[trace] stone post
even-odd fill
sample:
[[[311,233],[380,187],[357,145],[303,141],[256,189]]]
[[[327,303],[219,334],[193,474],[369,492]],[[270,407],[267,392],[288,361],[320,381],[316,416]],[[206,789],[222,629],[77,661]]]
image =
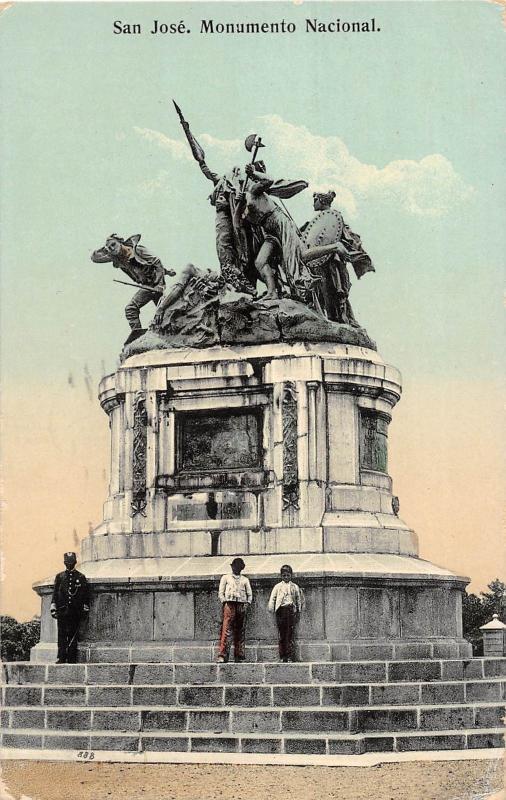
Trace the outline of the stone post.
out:
[[[483,633],[483,653],[485,657],[501,657],[506,654],[506,624],[500,621],[498,614],[494,614],[492,620],[479,628]]]

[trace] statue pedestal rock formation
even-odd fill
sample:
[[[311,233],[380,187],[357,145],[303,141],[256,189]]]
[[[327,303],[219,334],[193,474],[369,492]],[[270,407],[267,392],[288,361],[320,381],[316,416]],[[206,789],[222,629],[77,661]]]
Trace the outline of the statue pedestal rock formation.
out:
[[[284,562],[292,566],[306,594],[306,611],[298,636],[299,657],[306,659],[437,657],[470,656],[470,645],[462,639],[461,593],[468,580],[419,558],[417,535],[397,515],[388,468],[388,425],[401,392],[400,375],[371,348],[348,344],[279,341],[269,344],[147,350],[126,358],[116,373],[101,380],[99,396],[111,428],[111,480],[102,523],[82,542],[81,565],[94,590],[88,625],[80,645],[82,660],[172,659],[180,651],[190,658],[213,657],[221,611],[215,598],[217,583],[234,555],[241,554],[254,590],[253,612],[248,622],[247,651],[253,661],[270,655],[276,642],[275,624],[267,611],[268,595]],[[53,659],[52,626],[48,611],[52,584],[44,581],[36,587],[42,598],[43,638],[33,653],[35,660]]]

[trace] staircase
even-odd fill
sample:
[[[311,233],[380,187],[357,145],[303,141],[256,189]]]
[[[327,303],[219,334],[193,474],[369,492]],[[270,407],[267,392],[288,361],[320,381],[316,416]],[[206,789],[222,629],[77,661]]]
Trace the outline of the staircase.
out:
[[[506,693],[506,658],[475,658],[408,661],[308,662],[284,664],[270,662],[242,663],[90,663],[63,665],[16,662],[3,664],[1,728],[4,754],[17,748],[45,751],[107,751],[111,753],[174,752],[358,755],[362,753],[503,748]]]

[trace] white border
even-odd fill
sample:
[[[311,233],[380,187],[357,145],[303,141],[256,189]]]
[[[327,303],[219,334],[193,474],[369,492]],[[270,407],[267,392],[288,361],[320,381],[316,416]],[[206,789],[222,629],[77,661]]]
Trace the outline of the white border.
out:
[[[50,750],[11,748],[1,748],[0,753],[0,760],[63,761],[92,764],[96,762],[149,764],[162,763],[260,765],[352,767],[369,767],[387,763],[450,761],[497,760],[505,757],[505,750],[501,748],[427,751],[418,751],[398,753],[368,753],[360,755],[262,754],[166,752],[151,752],[93,751],[93,759],[78,758],[79,750]]]

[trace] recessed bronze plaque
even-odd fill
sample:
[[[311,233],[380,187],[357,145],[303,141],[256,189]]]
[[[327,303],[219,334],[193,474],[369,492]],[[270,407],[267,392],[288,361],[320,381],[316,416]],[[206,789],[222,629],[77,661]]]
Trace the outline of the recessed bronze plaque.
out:
[[[362,411],[361,416],[361,427],[360,456],[361,468],[369,470],[373,470],[386,473],[387,471],[387,441],[388,423],[386,419],[373,412]]]
[[[261,413],[228,410],[224,413],[183,413],[178,416],[178,471],[214,471],[256,469],[261,468],[261,444],[260,440],[261,422]]]

